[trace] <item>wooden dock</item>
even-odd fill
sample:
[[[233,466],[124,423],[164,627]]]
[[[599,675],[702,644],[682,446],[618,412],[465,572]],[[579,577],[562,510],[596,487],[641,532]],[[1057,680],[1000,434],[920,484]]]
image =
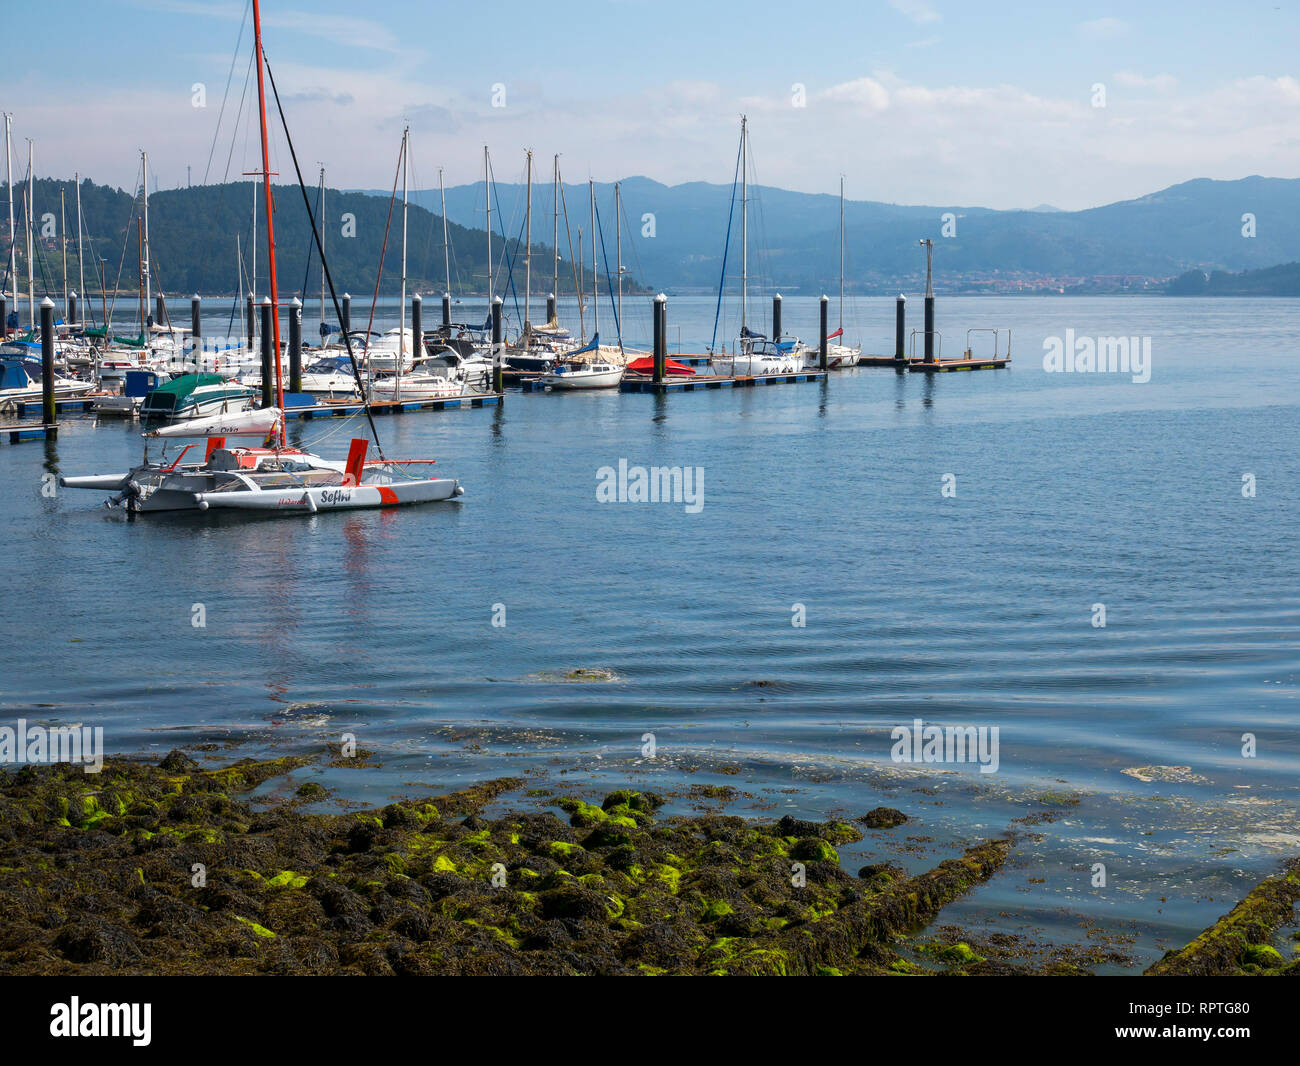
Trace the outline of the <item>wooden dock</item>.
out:
[[[53,440],[57,438],[58,426],[39,423],[0,425],[0,436],[9,443],[14,444],[29,440]]]
[[[795,373],[742,377],[730,377],[706,375],[684,376],[670,376],[662,382],[656,383],[651,376],[635,374],[625,376],[619,387],[620,392],[633,393],[652,393],[687,392],[823,381],[827,380],[827,371],[808,370]]]
[[[945,360],[940,359],[930,363],[920,360],[911,362],[907,368],[910,373],[939,373],[961,371],[1005,368],[1010,362],[1010,357],[996,357],[994,358],[968,358]]]
[[[370,411],[376,415],[400,415],[415,411],[432,410],[436,411],[490,407],[498,406],[503,399],[500,393],[485,393],[435,399],[370,403]],[[365,412],[365,405],[358,401],[343,403],[330,403],[299,407],[286,407],[285,418],[309,421],[320,418],[345,417]]]

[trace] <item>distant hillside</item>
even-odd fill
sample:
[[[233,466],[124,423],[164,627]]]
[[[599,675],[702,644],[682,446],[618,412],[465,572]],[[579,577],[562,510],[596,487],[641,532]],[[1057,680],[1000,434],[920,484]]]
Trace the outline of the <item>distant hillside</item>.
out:
[[[1187,271],[1170,282],[1166,291],[1172,295],[1227,296],[1259,296],[1300,297],[1300,262],[1293,262],[1260,270],[1240,272],[1236,274],[1224,271],[1214,271],[1208,274],[1200,270]]]
[[[1252,177],[1235,181],[1193,180],[1140,198],[1083,211],[1000,211],[956,205],[902,206],[869,201],[849,201],[846,206],[847,271],[853,291],[890,292],[905,284],[914,289],[925,272],[919,237],[935,238],[935,272],[940,285],[1011,275],[1050,277],[1129,274],[1168,279],[1191,268],[1234,271],[1262,268],[1300,256],[1300,180]],[[625,261],[653,288],[710,289],[718,285],[732,186],[695,182],[670,187],[642,176],[623,180]],[[790,292],[834,292],[838,287],[839,197],[751,187],[751,272],[757,284]],[[447,189],[447,216],[465,225],[483,225],[483,183]],[[552,196],[550,182],[540,182],[533,189],[534,232],[550,233]],[[586,185],[565,185],[571,227],[590,228]],[[600,183],[596,187],[604,237],[613,259],[613,185]],[[497,184],[496,199],[517,224],[522,217],[523,188]],[[942,215],[956,215],[956,236],[941,237]],[[1244,238],[1242,215],[1254,215],[1257,236]],[[416,202],[436,205],[437,191],[415,193]],[[739,274],[738,239],[728,265],[728,274]],[[653,214],[654,236],[641,234],[649,216]]]
[[[191,293],[232,294],[239,288],[237,235],[247,277],[251,264],[253,184],[246,182],[150,192],[149,225],[154,289],[186,300]],[[388,213],[388,198],[326,190],[326,250],[338,292],[351,291],[356,305],[373,294]],[[87,181],[82,183],[87,291],[98,294],[98,258],[106,258],[109,289],[120,274],[122,290],[135,291],[138,283],[137,224],[140,206],[129,193]],[[309,297],[319,293],[319,260],[313,249],[309,219],[298,187],[274,186],[279,292],[287,299],[305,290]],[[408,293],[439,294],[445,289],[442,220],[422,207],[412,206],[408,213]],[[451,222],[449,227],[453,295],[486,292],[487,233]],[[75,205],[76,188],[71,181],[36,180],[34,198],[38,236],[44,214],[60,219],[60,190],[67,206],[69,287],[77,288]],[[56,235],[36,240],[36,294],[59,295],[62,287],[61,248]],[[380,295],[393,296],[399,291],[401,267],[401,203],[394,205]],[[492,242],[497,265],[497,289],[509,302],[506,257],[514,259],[514,286],[522,301],[524,271],[522,251],[515,240],[505,243],[497,233]],[[552,255],[548,243],[538,241],[533,250],[533,295],[540,299],[552,286]],[[27,272],[22,204],[27,186],[15,184],[20,288],[25,291]],[[267,293],[265,216],[259,199],[256,247],[258,293]],[[355,216],[355,236],[345,237],[342,231],[344,213]],[[559,282],[562,290],[573,289],[566,258]],[[8,199],[7,185],[0,182],[0,205]],[[8,262],[8,243],[0,237],[4,263]],[[316,189],[308,193],[315,206]]]

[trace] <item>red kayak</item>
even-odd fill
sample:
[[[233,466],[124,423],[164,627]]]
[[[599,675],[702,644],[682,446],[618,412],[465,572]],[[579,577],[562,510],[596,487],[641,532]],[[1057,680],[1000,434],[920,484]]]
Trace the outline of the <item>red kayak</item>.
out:
[[[652,375],[654,371],[654,357],[643,357],[627,364],[627,370],[639,374]],[[670,375],[691,376],[697,374],[694,369],[686,365],[671,359],[665,359],[665,372]]]

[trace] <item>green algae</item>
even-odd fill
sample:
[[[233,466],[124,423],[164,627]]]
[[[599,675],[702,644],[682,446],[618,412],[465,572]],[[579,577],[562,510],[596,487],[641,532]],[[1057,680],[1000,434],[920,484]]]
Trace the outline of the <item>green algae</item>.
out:
[[[1300,901],[1300,858],[1288,861],[1282,873],[1266,880],[1255,888],[1226,915],[1185,947],[1168,952],[1145,972],[1149,975],[1211,976],[1280,971],[1285,962],[1270,942],[1281,927],[1293,923],[1296,903]]]
[[[0,905],[11,918],[0,936],[0,970],[11,973],[613,974],[914,975],[990,972],[986,948],[947,933],[938,941],[917,939],[943,908],[997,874],[1015,846],[1008,836],[978,842],[918,875],[878,860],[855,877],[841,867],[836,847],[862,840],[861,830],[844,822],[764,821],[718,814],[662,818],[655,794],[620,788],[597,803],[565,796],[552,808],[484,817],[486,805],[523,785],[518,779],[495,779],[449,795],[398,801],[373,811],[309,814],[300,790],[284,803],[254,806],[239,797],[308,760],[247,760],[207,772],[182,755],[158,766],[108,759],[98,780],[55,766],[0,773]],[[1204,964],[1220,950],[1237,973],[1283,973],[1289,965],[1268,941],[1285,920],[1283,901],[1300,890],[1300,874],[1290,873],[1254,899],[1248,912],[1191,953]]]

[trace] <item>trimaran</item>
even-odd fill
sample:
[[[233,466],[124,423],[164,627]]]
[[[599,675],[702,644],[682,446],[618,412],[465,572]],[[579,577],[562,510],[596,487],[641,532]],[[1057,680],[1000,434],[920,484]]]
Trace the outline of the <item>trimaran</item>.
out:
[[[269,291],[274,337],[275,406],[256,411],[221,415],[156,431],[153,436],[207,438],[203,463],[182,463],[190,443],[172,463],[148,460],[148,434],[144,462],[126,473],[61,478],[63,486],[119,493],[108,504],[125,506],[130,513],[172,510],[246,509],[282,513],[311,513],[326,510],[398,506],[451,499],[464,494],[457,480],[409,475],[408,470],[433,460],[386,460],[380,447],[380,460],[367,460],[368,439],[352,439],[346,461],[329,460],[286,444],[274,233],[259,0],[252,0],[262,159],[262,187],[265,193]],[[313,234],[340,321],[343,317],[323,253],[321,232],[306,195],[291,138],[288,145],[313,228]],[[227,436],[264,436],[261,447],[227,446]],[[360,370],[348,340],[348,356],[358,383]],[[270,80],[282,121],[284,117],[273,75]]]

